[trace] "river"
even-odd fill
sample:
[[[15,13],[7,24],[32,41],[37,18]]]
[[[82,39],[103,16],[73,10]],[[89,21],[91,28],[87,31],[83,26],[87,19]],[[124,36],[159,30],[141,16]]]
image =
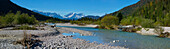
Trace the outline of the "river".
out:
[[[74,39],[78,38],[86,40],[92,42],[96,41],[98,43],[103,43],[101,44],[105,43],[115,46],[121,46],[132,49],[170,49],[170,38],[161,38],[154,36],[141,35],[136,33],[126,32],[114,30],[100,29],[88,27],[81,27],[65,26],[56,26],[59,27],[63,27],[74,28],[87,31],[93,32],[93,35],[91,36],[82,36],[78,33],[63,33],[63,35],[77,35],[73,37]]]

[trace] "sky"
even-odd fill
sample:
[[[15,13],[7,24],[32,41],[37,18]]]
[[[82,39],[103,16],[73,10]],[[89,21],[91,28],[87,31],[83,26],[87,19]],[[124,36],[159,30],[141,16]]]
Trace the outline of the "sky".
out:
[[[124,7],[137,3],[140,0],[11,0],[11,1],[20,6],[26,8],[30,10],[36,10],[46,12],[54,12],[61,15],[66,15],[66,14],[74,12],[75,13],[82,13],[86,15],[90,15],[101,16],[107,14],[112,13],[121,9]]]

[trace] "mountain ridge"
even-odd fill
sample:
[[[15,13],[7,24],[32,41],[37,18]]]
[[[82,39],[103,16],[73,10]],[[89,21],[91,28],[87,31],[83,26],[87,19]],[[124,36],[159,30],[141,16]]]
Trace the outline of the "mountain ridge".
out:
[[[120,12],[124,15],[126,15],[126,16],[131,14],[136,10],[138,9],[136,8],[139,8],[143,6],[144,5],[149,2],[153,1],[155,0],[141,0],[136,3],[125,7],[115,12],[108,14],[104,15],[104,16],[111,15],[115,15]]]

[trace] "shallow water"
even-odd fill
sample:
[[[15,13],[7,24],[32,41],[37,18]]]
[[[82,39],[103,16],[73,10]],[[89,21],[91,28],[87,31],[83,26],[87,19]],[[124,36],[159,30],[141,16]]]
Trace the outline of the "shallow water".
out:
[[[94,35],[92,36],[82,36],[78,33],[63,33],[63,35],[77,35],[72,38],[76,38],[74,39],[78,38],[83,39],[88,41],[93,42],[95,41],[99,43],[107,43],[114,46],[121,46],[132,49],[170,49],[170,38],[160,38],[153,36],[147,36],[134,33],[126,32],[111,30],[103,29],[99,29],[87,27],[79,27],[63,26],[56,26],[59,27],[65,27],[74,28],[82,30],[90,31],[93,32]]]

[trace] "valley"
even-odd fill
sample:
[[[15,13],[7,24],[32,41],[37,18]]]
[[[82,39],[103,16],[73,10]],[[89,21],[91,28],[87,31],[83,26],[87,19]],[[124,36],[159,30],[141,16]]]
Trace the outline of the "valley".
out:
[[[101,0],[103,1],[95,0],[80,0],[82,1],[74,0],[52,0],[48,1],[44,0],[22,0],[24,1],[18,0],[0,0],[0,49],[169,49],[170,47],[170,0]],[[130,2],[133,5],[129,5]]]

